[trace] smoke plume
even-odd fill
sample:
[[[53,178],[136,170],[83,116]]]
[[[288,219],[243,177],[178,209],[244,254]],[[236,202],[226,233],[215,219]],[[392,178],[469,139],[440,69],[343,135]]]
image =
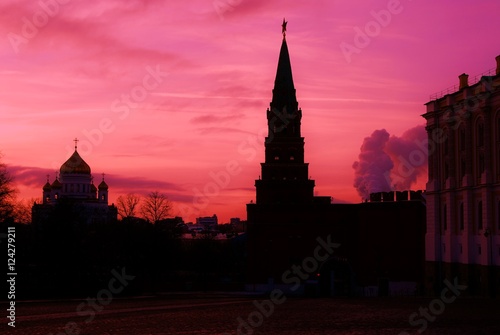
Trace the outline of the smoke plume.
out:
[[[386,172],[390,171],[394,166],[391,158],[384,150],[389,138],[389,133],[384,129],[373,131],[370,137],[365,138],[361,147],[361,151],[358,157],[358,161],[354,162],[352,167],[355,171],[354,186],[363,199],[368,199],[370,193],[377,192],[384,192],[390,190],[390,185],[385,177]]]
[[[354,185],[362,199],[368,199],[370,194],[376,192],[401,191],[410,189],[417,181],[419,177],[425,177],[427,173],[427,135],[424,126],[418,126],[405,131],[400,138],[394,135],[390,136],[388,132],[384,129],[374,131],[371,136],[364,139],[357,161],[353,163],[354,175]]]

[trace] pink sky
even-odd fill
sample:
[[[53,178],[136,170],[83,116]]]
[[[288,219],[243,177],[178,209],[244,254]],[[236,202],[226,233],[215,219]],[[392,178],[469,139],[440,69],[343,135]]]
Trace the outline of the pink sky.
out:
[[[316,195],[329,195],[339,201],[359,202],[360,198],[353,186],[354,174],[352,163],[357,160],[363,139],[379,128],[400,137],[406,130],[423,124],[424,105],[431,94],[458,83],[457,76],[464,72],[473,76],[495,67],[495,56],[499,55],[500,3],[496,0],[390,1],[290,1],[248,0],[114,1],[46,0],[36,1],[2,0],[0,8],[0,152],[16,178],[21,198],[39,197],[48,172],[54,180],[55,172],[71,153],[74,137],[80,138],[79,151],[98,181],[103,171],[110,186],[110,200],[128,192],[146,193],[157,189],[166,193],[175,205],[175,213],[188,219],[216,213],[225,222],[231,217],[246,218],[245,204],[255,199],[254,180],[260,175],[260,164],[264,159],[263,138],[266,132],[266,109],[269,105],[281,41],[281,21],[285,16],[289,22],[287,38],[298,101],[303,111],[302,133],[306,141],[306,161],[310,163],[310,175],[316,182]],[[356,28],[371,28],[369,40],[357,44],[358,52],[346,57],[340,46],[343,42],[355,46]],[[222,187],[213,189],[212,176],[226,170],[227,163],[237,166]],[[382,26],[369,24],[374,18],[372,13],[388,9],[393,11]],[[125,94],[130,97],[129,106],[120,101]],[[425,180],[414,186],[423,187]]]

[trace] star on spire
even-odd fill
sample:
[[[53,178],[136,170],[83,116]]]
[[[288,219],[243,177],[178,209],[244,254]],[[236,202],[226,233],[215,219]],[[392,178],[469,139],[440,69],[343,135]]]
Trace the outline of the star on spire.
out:
[[[283,17],[282,29],[282,33],[284,38],[286,37],[286,33],[287,25],[288,22],[284,20],[286,19],[284,18]]]

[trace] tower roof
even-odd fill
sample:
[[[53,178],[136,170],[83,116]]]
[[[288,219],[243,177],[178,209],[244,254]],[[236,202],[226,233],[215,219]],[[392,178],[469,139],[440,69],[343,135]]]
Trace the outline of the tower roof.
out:
[[[296,98],[296,92],[293,81],[291,65],[287,43],[284,35],[281,47],[278,64],[274,86],[273,93],[273,98],[270,106],[280,112],[282,112],[285,107],[288,113],[293,113],[297,108],[298,104]]]
[[[103,180],[98,186],[98,189],[101,190],[107,190],[108,188],[108,187],[107,183]]]
[[[90,175],[91,171],[90,167],[81,157],[78,153],[75,146],[75,150],[71,157],[61,166],[60,171],[61,174],[86,174]]]
[[[62,188],[62,185],[58,179],[56,178],[52,184],[51,187],[53,189],[58,189]]]

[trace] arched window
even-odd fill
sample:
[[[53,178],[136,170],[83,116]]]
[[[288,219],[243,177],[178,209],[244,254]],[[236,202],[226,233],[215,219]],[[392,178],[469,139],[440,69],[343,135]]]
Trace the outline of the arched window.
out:
[[[459,150],[460,152],[464,152],[466,149],[466,137],[465,126],[462,124],[459,128],[458,134],[459,144]]]
[[[484,146],[484,122],[482,118],[480,118],[476,121],[475,132],[475,158],[476,162],[475,164],[476,174],[475,172],[477,184],[481,184],[481,176],[485,169]]]
[[[484,124],[482,120],[479,120],[477,126],[477,143],[478,147],[484,147]]]
[[[477,211],[477,215],[478,229],[481,230],[483,229],[483,210],[482,201],[480,201],[478,202]]]
[[[446,232],[447,228],[447,208],[446,203],[443,207],[443,228]]]
[[[466,133],[465,126],[462,122],[458,128],[457,137],[457,149],[458,149],[456,162],[457,166],[457,181],[459,186],[462,186],[464,176],[466,175],[466,171],[467,167],[466,160],[467,155],[466,152]]]
[[[496,180],[500,182],[500,111],[499,111],[496,116],[495,129],[495,136],[494,134],[495,142],[495,147],[494,151],[496,159]]]
[[[445,188],[446,182],[446,181],[450,176],[450,165],[449,144],[450,144],[449,137],[449,131],[446,127],[443,130],[443,136],[444,142],[443,140],[441,151],[443,156],[443,160],[441,164],[442,172],[441,177],[442,175],[442,182],[443,188]]]
[[[500,230],[500,202],[499,200],[497,207],[497,229]]]
[[[464,214],[464,208],[463,201],[460,205],[459,210],[459,227],[462,232],[464,229],[464,219],[465,221]]]

